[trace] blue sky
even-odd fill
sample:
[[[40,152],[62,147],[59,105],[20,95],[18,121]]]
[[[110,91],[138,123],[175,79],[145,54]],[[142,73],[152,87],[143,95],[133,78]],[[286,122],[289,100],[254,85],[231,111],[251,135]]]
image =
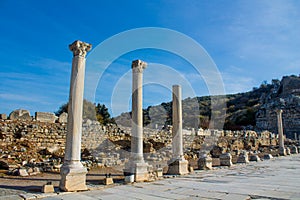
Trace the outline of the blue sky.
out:
[[[12,110],[20,108],[29,109],[32,115],[37,111],[54,112],[64,103],[68,101],[72,55],[67,46],[78,39],[92,44],[94,48],[102,42],[115,35],[124,31],[144,27],[157,27],[171,29],[184,34],[196,41],[206,50],[216,65],[223,80],[226,93],[234,93],[247,91],[260,84],[266,79],[269,83],[273,78],[281,79],[282,75],[300,74],[300,2],[287,0],[251,1],[234,0],[184,1],[180,0],[158,1],[54,1],[24,1],[0,0],[1,11],[0,16],[0,60],[0,112],[9,114]],[[153,74],[155,68],[163,65],[166,72],[173,69],[185,77],[184,81],[191,85],[193,92],[183,94],[184,98],[193,95],[206,95],[210,93],[201,75],[195,73],[190,65],[185,59],[171,53],[155,49],[134,50],[122,55],[111,64],[100,79],[93,101],[104,103],[112,110],[112,106],[117,106],[114,115],[130,110],[130,100],[128,96],[123,101],[124,106],[119,108],[116,103],[112,104],[112,99],[120,99],[117,94],[113,97],[116,91],[130,91],[130,70],[131,60],[139,58],[149,63],[147,75],[145,70],[145,78],[153,76],[169,79],[175,79],[161,74]],[[144,106],[155,104],[171,100],[171,92],[163,85],[153,83],[145,86],[144,91]],[[115,88],[118,82],[128,75],[128,79]]]

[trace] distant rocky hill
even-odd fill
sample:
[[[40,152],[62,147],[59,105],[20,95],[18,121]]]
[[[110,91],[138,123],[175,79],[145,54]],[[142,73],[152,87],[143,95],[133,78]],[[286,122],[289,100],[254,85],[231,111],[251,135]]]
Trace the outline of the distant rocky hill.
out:
[[[222,118],[221,114],[226,112],[225,122],[223,128],[229,130],[253,129],[258,130],[269,130],[277,134],[276,114],[275,110],[280,108],[283,109],[283,121],[286,134],[290,137],[294,137],[294,133],[300,134],[300,77],[293,75],[283,77],[281,81],[274,78],[271,83],[264,82],[258,87],[248,92],[235,94],[231,94],[224,96],[214,96],[213,98],[209,96],[189,98],[183,100],[183,126],[186,128],[220,128],[218,127],[213,127],[211,120],[212,113]],[[151,106],[144,110],[144,126],[159,127],[166,125],[171,125],[172,107],[172,102],[164,102],[159,105]],[[123,113],[115,119],[117,123],[124,126],[130,126],[130,113]],[[226,101],[226,107],[211,109],[211,101]]]
[[[276,109],[283,109],[283,115],[282,113],[283,120],[284,132],[288,137],[293,138],[295,134],[299,136],[300,132],[300,78],[296,76],[286,76],[279,82],[275,83],[273,89],[269,93],[262,97],[262,102],[260,107],[256,115],[256,130],[269,130],[273,132],[277,132],[277,126]]]

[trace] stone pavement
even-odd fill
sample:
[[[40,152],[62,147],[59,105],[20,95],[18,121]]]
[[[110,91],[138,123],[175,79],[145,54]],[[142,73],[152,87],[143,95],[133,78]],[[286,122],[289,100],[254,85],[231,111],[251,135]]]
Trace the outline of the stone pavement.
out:
[[[121,185],[105,189],[74,193],[60,194],[55,196],[43,198],[46,200],[79,200],[83,199],[87,200],[102,199],[149,199],[153,200],[158,199],[226,199],[234,200],[253,199],[271,199],[275,200],[292,199],[300,199],[300,154],[289,156],[281,157],[261,162],[247,164],[235,165],[229,168],[224,168],[207,171],[197,171],[193,174],[172,178],[166,178],[162,180],[154,182],[129,184],[130,185]]]
[[[129,184],[127,185],[117,185],[110,187],[101,186],[94,188],[90,191],[70,193],[63,192],[58,194],[54,193],[47,194],[37,193],[28,193],[20,196],[9,190],[12,194],[7,193],[5,197],[1,198],[6,200],[13,199],[34,199],[41,198],[45,200],[79,200],[84,199],[88,200],[101,199],[175,199],[228,199],[232,200],[255,199],[271,199],[275,200],[292,199],[296,199],[300,200],[300,154],[289,156],[281,157],[261,162],[250,162],[250,164],[243,164],[235,165],[229,168],[225,167],[207,171],[197,171],[193,174],[171,178],[166,178],[162,180],[154,182]]]

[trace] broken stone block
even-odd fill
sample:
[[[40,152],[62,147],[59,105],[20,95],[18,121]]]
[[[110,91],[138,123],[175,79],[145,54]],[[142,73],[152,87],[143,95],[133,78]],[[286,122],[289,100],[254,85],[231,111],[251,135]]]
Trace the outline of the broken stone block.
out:
[[[32,119],[30,115],[30,112],[27,110],[17,109],[19,110],[12,111],[9,116],[9,119],[12,120],[18,120],[31,121]]]
[[[261,161],[260,157],[257,155],[251,155],[250,157],[250,161],[257,161],[255,162]]]
[[[29,176],[29,175],[26,169],[18,169],[18,175],[23,177],[28,176]]]
[[[45,193],[54,193],[54,186],[53,185],[49,183],[48,185],[48,183],[44,185],[43,184],[42,191],[40,192]]]
[[[158,168],[156,171],[156,176],[158,177],[162,177],[163,175],[163,169],[162,168]]]
[[[232,157],[230,153],[223,153],[225,154],[221,154],[219,158],[220,160],[220,165],[223,166],[227,166],[229,167],[233,165],[232,161]]]
[[[0,114],[0,119],[5,120],[7,119],[7,115],[5,114]]]
[[[54,113],[46,112],[35,112],[35,117],[36,121],[45,122],[51,123],[55,123],[55,122],[57,118]]]
[[[113,180],[113,179],[114,178],[108,177],[104,179],[104,185],[110,185],[114,183]]]
[[[129,175],[125,176],[125,183],[133,183],[134,181],[134,175],[132,174],[133,175]]]
[[[244,151],[242,151],[239,155],[237,161],[237,163],[249,163],[248,152]]]
[[[59,123],[67,123],[68,115],[67,113],[63,112],[64,113],[60,114],[58,119]]]
[[[274,157],[270,154],[265,154],[263,158],[265,160],[269,160],[273,158]]]
[[[211,170],[212,168],[212,158],[208,155],[204,154],[206,155],[201,155],[199,159],[198,160],[198,169],[205,170]]]
[[[188,161],[186,160],[175,160],[175,161],[168,163],[168,168],[169,166],[167,174],[176,175],[182,175],[187,174],[189,173],[188,168]]]
[[[290,153],[293,154],[298,154],[298,148],[294,145],[293,144],[290,148]]]

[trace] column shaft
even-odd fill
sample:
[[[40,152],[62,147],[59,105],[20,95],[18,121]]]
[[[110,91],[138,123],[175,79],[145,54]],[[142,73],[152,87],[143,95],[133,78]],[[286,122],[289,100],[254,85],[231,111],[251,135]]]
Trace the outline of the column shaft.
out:
[[[69,100],[68,111],[68,115],[67,134],[66,138],[65,161],[67,162],[79,162],[81,158],[81,144],[82,124],[82,120],[83,98],[84,85],[85,65],[85,58],[80,56],[74,56],[72,63],[72,71],[70,89]]]
[[[277,113],[277,117],[278,131],[279,147],[282,148],[284,148],[284,139],[283,132],[282,117],[282,110],[278,110]]]
[[[172,117],[173,125],[172,134],[173,138],[172,143],[173,159],[180,159],[180,161],[183,157],[183,149],[182,130],[182,102],[181,87],[178,85],[173,85],[172,90],[173,90],[172,105],[173,110],[172,111]]]
[[[136,162],[142,162],[144,161],[143,156],[143,116],[142,103],[143,105],[142,98],[142,91],[143,93],[142,86],[142,82],[143,76],[142,72],[141,72],[137,70],[133,70],[132,77],[133,78],[132,83],[132,137],[131,146],[133,155]]]
[[[142,90],[143,84],[143,71],[146,67],[148,65],[144,62],[140,60],[136,60],[132,62],[132,120],[131,153],[131,160],[135,163],[144,163],[143,152],[143,108],[142,110],[143,102],[143,88]]]

